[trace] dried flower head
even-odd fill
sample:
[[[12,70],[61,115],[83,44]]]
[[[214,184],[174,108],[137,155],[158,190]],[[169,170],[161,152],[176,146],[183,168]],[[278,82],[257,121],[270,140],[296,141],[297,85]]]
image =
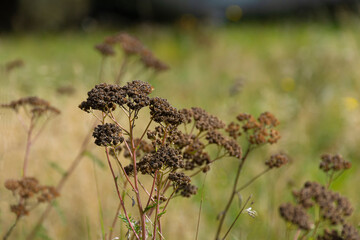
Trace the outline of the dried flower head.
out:
[[[316,182],[306,182],[303,188],[298,191],[294,191],[293,194],[299,204],[304,208],[309,208],[317,204],[320,208],[320,213],[323,219],[329,220],[330,224],[335,225],[340,223],[344,223],[345,218],[351,215],[353,211],[351,204],[347,198],[342,196],[339,194],[326,189],[325,187]]]
[[[115,110],[117,104],[121,105],[127,102],[126,93],[120,86],[103,83],[98,85],[97,85],[92,89],[88,92],[88,96],[87,100],[82,102],[79,106],[79,108],[87,112],[90,112],[90,110],[99,110],[103,112],[107,112]]]
[[[151,68],[158,72],[163,71],[165,71],[169,69],[169,66],[164,63],[154,56],[154,55],[151,51],[147,49],[142,49],[144,50],[140,51],[140,55],[142,63],[148,68]]]
[[[150,114],[152,118],[155,122],[161,123],[162,122],[166,124],[170,124],[176,126],[180,125],[183,121],[183,117],[182,115],[176,108],[172,107],[166,99],[155,97],[150,100],[150,107],[149,105],[150,110]]]
[[[42,99],[35,96],[31,97],[27,97],[16,100],[9,103],[0,105],[0,107],[6,108],[10,108],[17,112],[21,108],[26,108],[28,112],[33,116],[31,117],[39,117],[44,114],[47,113],[52,114],[56,114],[54,115],[60,114],[60,110],[50,105],[47,101]]]
[[[18,181],[13,179],[9,179],[5,181],[4,185],[8,190],[13,191],[14,191],[20,187],[18,186],[20,186]]]
[[[227,127],[225,130],[229,135],[231,137],[236,140],[238,137],[242,135],[241,131],[240,130],[240,125],[234,122],[231,122]]]
[[[19,59],[15,59],[15,60],[10,61],[5,64],[5,71],[8,73],[17,68],[20,68],[24,66],[25,65],[23,60]]]
[[[135,110],[139,110],[144,107],[148,106],[150,103],[150,98],[147,96],[153,91],[153,87],[148,83],[138,80],[134,80],[136,81],[128,82],[126,86],[123,87],[124,92],[125,91],[128,98],[127,103],[127,105],[130,109]]]
[[[269,112],[265,112],[260,115],[257,121],[252,115],[244,113],[238,115],[237,120],[243,123],[242,129],[246,133],[248,137],[248,141],[252,144],[258,145],[268,143],[273,144],[277,142],[280,138],[279,132],[274,129],[280,122]]]
[[[44,186],[40,185],[38,180],[33,177],[25,177],[19,180],[10,179],[5,181],[5,186],[8,190],[12,191],[15,196],[19,199],[19,203],[15,205],[11,205],[10,208],[11,212],[15,213],[18,218],[29,214],[29,212],[34,208],[30,204],[30,200],[34,201],[34,199],[39,203],[46,202],[50,202],[54,199],[60,195],[55,188],[50,186]]]
[[[300,206],[295,206],[290,203],[285,203],[287,204],[282,204],[279,209],[280,214],[282,218],[287,221],[298,226],[301,229],[305,230],[309,230],[311,229],[313,225],[311,221],[309,216],[304,208]]]
[[[343,158],[341,155],[337,154],[335,155],[325,154],[321,156],[321,160],[322,158],[319,168],[325,172],[332,171],[338,171],[348,169],[351,167],[351,163],[343,159]]]
[[[339,231],[334,230],[330,231],[329,229],[325,229],[323,235],[319,235],[317,238],[317,240],[343,240],[343,239],[338,232]]]
[[[343,227],[341,234],[342,238],[345,240],[360,240],[360,235],[358,231],[357,231],[355,227],[349,224],[344,224]]]
[[[282,153],[278,153],[271,156],[270,159],[265,162],[266,165],[270,168],[275,168],[273,167],[279,168],[284,165],[288,163],[289,161],[288,157],[287,155]]]
[[[204,109],[196,107],[192,107],[194,108],[191,108],[193,116],[194,119],[196,124],[195,126],[198,130],[203,131],[211,130],[216,129],[221,129],[225,127],[225,124],[219,119],[215,116],[208,114]]]
[[[98,125],[94,130],[93,135],[95,139],[95,144],[99,146],[115,146],[124,141],[124,137],[122,135],[122,131],[119,126],[113,123],[106,123],[102,125]]]
[[[112,45],[105,42],[103,43],[102,43],[95,45],[95,49],[98,50],[101,55],[105,57],[110,56],[114,56],[115,54],[115,52]]]
[[[120,42],[121,45],[123,50],[124,50],[125,54],[130,55],[135,54],[139,54],[144,48],[143,44],[137,39],[134,37],[126,33],[120,33],[115,37],[116,41]]]

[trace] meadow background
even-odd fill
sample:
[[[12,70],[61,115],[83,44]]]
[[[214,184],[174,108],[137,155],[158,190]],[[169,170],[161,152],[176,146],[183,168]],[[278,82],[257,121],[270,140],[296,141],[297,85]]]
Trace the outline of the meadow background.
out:
[[[149,81],[155,89],[153,94],[167,99],[177,108],[199,106],[230,123],[240,111],[256,115],[269,110],[280,120],[279,130],[282,136],[278,144],[256,150],[245,167],[240,184],[263,170],[265,161],[273,153],[280,151],[287,153],[291,158],[290,164],[269,173],[241,193],[244,200],[252,193],[253,207],[259,214],[255,219],[243,214],[228,239],[285,239],[286,225],[278,215],[278,205],[291,199],[291,189],[300,188],[306,180],[326,181],[324,174],[318,170],[321,153],[339,153],[353,164],[353,168],[339,178],[333,185],[333,189],[348,197],[356,209],[350,221],[357,226],[360,222],[359,168],[360,164],[360,109],[359,105],[360,79],[360,20],[356,17],[345,17],[335,23],[330,21],[309,21],[283,20],[267,22],[253,21],[241,24],[212,27],[200,25],[191,20],[181,22],[172,27],[146,24],[130,28],[97,29],[89,32],[69,31],[58,33],[17,33],[0,36],[0,65],[20,57],[26,65],[8,74],[0,73],[0,102],[4,103],[22,97],[35,95],[45,99],[61,110],[62,114],[51,121],[32,150],[30,157],[29,175],[37,176],[41,182],[54,185],[61,176],[59,168],[66,169],[78,152],[82,141],[93,121],[91,116],[81,111],[77,106],[86,98],[86,94],[98,81],[101,56],[92,48],[107,36],[122,31],[127,31],[139,39],[172,69]],[[86,156],[66,184],[50,216],[45,222],[37,239],[100,239],[101,233],[100,205],[106,230],[111,224],[118,203],[103,151],[91,143],[90,151],[104,161],[104,167]],[[200,199],[204,197],[199,239],[210,239],[214,237],[217,214],[221,211],[230,192],[236,160],[227,159],[213,166],[198,194],[190,199],[176,198],[164,217],[164,232],[168,239],[194,239]],[[15,219],[9,210],[9,202],[13,202],[13,195],[2,186],[6,179],[20,177],[26,134],[12,111],[0,108],[0,232],[4,232]],[[11,239],[23,239],[44,208],[40,207],[20,222]],[[113,82],[112,71],[118,67],[119,60],[106,61],[105,81]],[[70,94],[59,94],[59,88],[74,88],[74,92]],[[195,182],[200,188],[205,177],[200,175]],[[235,205],[231,214],[234,219],[238,209]]]

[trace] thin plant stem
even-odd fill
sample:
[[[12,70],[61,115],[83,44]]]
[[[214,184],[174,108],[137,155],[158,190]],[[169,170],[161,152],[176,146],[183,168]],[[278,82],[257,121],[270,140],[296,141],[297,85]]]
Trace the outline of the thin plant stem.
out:
[[[3,239],[4,240],[8,239],[8,238],[12,232],[13,230],[16,226],[19,221],[20,217],[17,217],[15,221],[8,230],[4,236]]]
[[[237,193],[241,191],[250,185],[257,179],[272,169],[270,168],[269,168],[265,169],[265,170],[261,172],[246,183],[236,190]]]
[[[226,233],[225,234],[223,238],[221,239],[224,240],[225,240],[227,236],[230,232],[233,227],[240,216],[244,210],[246,206],[251,198],[251,196],[249,196],[247,200],[236,217]]]
[[[141,201],[140,196],[138,185],[138,179],[136,165],[136,149],[134,144],[133,133],[133,126],[130,120],[129,125],[130,123],[130,137],[132,153],[133,162],[134,170],[134,181],[135,189],[134,189],[136,197],[138,207],[141,221],[142,235],[142,239],[145,240],[146,238],[146,221],[143,210]]]
[[[111,164],[108,149],[109,148],[105,147],[105,150],[108,163],[109,167],[111,171],[114,182],[116,188],[117,194],[119,198],[121,204],[125,215],[128,222],[133,232],[136,237],[136,238],[140,240],[140,239],[132,225],[128,215],[125,207],[124,202],[120,193],[116,179],[116,177]]]
[[[34,129],[34,125],[33,118],[31,118],[29,128],[27,134],[27,138],[25,154],[24,158],[23,169],[22,176],[24,177],[26,176],[26,172],[29,159],[30,150],[32,143],[32,138],[31,140],[33,129]]]
[[[227,213],[237,192],[236,190],[237,188],[238,180],[240,176],[241,171],[249,153],[250,153],[251,149],[251,145],[250,145],[247,150],[245,154],[241,159],[240,163],[238,167],[234,183],[232,192],[224,210],[223,211],[220,216],[220,219],[216,234],[215,239],[217,240],[219,239],[222,227]]]
[[[152,194],[155,187],[156,177],[157,179],[158,170],[156,170],[154,175],[154,179],[152,185],[151,191],[150,192],[148,201],[145,208],[147,208],[149,206],[150,202],[152,199]]]
[[[207,174],[206,172],[203,182],[202,187],[202,191],[200,205],[199,209],[198,218],[196,229],[196,231],[195,240],[199,239],[198,238],[199,229],[201,217],[202,206],[203,202],[204,192],[204,187]]]
[[[128,57],[129,56],[125,55],[122,63],[118,74],[115,81],[115,84],[120,84],[126,69],[126,67],[128,63]]]
[[[295,234],[294,237],[294,239],[292,240],[297,240],[299,238],[301,231],[302,230],[298,229]]]
[[[156,209],[154,223],[153,240],[157,239],[156,238],[156,228],[157,224],[159,221],[158,215],[159,213],[160,194],[161,187],[162,175],[161,176],[157,175],[157,194]]]

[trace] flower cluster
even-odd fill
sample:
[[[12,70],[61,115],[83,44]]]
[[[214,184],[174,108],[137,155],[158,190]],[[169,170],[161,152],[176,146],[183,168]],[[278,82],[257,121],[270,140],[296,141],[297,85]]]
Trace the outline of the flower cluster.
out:
[[[95,48],[97,50],[104,56],[111,56],[115,55],[114,45],[119,44],[124,53],[127,57],[132,56],[136,56],[140,57],[140,62],[146,67],[150,69],[154,69],[156,71],[164,71],[170,69],[165,63],[160,60],[136,38],[126,33],[120,33],[116,35],[110,36],[105,38],[104,42],[96,45]]]
[[[30,113],[31,117],[32,118],[41,116],[48,113],[49,114],[53,114],[55,115],[60,114],[60,110],[50,105],[50,103],[45,100],[42,99],[35,96],[31,96],[33,97],[27,97],[18,99],[7,104],[4,104],[0,105],[0,107],[13,109],[14,111],[18,112],[20,108],[23,108]]]
[[[321,160],[322,158],[319,168],[325,172],[333,171],[337,171],[349,169],[351,167],[351,163],[343,159],[343,158],[341,155],[337,154],[335,155],[325,154],[321,156]]]
[[[88,96],[87,100],[82,102],[79,106],[79,108],[89,113],[92,110],[99,110],[106,113],[110,112],[115,110],[117,105],[121,107],[127,107],[133,110],[138,110],[150,104],[150,99],[148,96],[152,91],[152,87],[147,83],[140,81],[135,80],[122,87],[118,85],[114,84],[108,84],[104,83],[97,85],[91,90],[88,92]]]
[[[105,123],[107,124],[99,125],[94,129],[93,136],[95,139],[95,144],[99,146],[115,146],[124,141],[124,137],[122,135],[122,131],[120,127],[113,123]]]
[[[270,168],[279,168],[284,165],[288,163],[289,161],[288,156],[282,153],[278,153],[271,156],[270,159],[265,162],[265,166],[266,165]]]
[[[316,182],[306,182],[303,188],[298,191],[294,191],[293,194],[299,204],[305,209],[312,207],[316,204],[320,209],[320,213],[323,219],[328,219],[333,226],[340,223],[344,223],[345,218],[351,215],[353,211],[351,204],[348,199],[344,197],[339,194],[326,189],[325,187]]]
[[[257,120],[250,114],[242,113],[237,116],[237,120],[243,124],[242,127],[243,130],[247,135],[249,142],[252,144],[258,145],[268,143],[273,144],[277,142],[280,138],[279,132],[273,128],[279,124],[279,121],[275,117],[275,116],[268,112],[264,112],[259,116]],[[235,134],[234,132],[231,134]]]
[[[304,230],[308,230],[312,228],[313,224],[310,219],[310,218],[305,209],[300,206],[296,206],[290,203],[285,203],[287,204],[282,204],[279,208],[280,215],[287,221],[298,226],[299,226],[299,228]]]
[[[5,188],[11,191],[14,195],[19,197],[18,204],[11,205],[10,209],[18,218],[23,216],[28,215],[31,209],[30,200],[35,200],[35,204],[37,203],[50,202],[54,199],[59,196],[58,192],[54,187],[50,186],[46,186],[40,185],[38,180],[33,177],[25,177],[20,180],[9,179],[5,181]]]
[[[325,229],[323,235],[319,235],[317,238],[317,240],[358,240],[360,239],[360,235],[356,228],[349,224],[345,224],[342,226],[342,230],[340,234],[337,230],[333,230]]]

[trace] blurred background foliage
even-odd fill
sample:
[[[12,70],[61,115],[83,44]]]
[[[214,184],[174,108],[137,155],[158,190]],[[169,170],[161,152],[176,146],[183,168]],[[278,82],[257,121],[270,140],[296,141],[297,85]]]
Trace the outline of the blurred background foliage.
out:
[[[59,1],[55,4],[40,0],[18,2],[18,10],[23,12],[11,26],[14,31],[0,35],[0,63],[3,67],[0,80],[0,103],[7,102],[24,96],[35,95],[48,100],[63,111],[61,116],[51,122],[33,150],[31,158],[34,165],[28,170],[45,182],[55,183],[60,176],[54,167],[66,169],[75,155],[91,123],[91,117],[81,112],[77,107],[85,97],[88,90],[98,83],[100,56],[92,47],[106,36],[125,30],[139,39],[161,59],[171,66],[171,70],[150,80],[155,89],[154,94],[167,99],[177,108],[199,106],[228,122],[232,121],[239,112],[246,112],[256,115],[268,110],[279,118],[282,138],[279,144],[259,149],[249,160],[242,177],[244,182],[264,169],[264,163],[271,154],[280,151],[288,153],[292,160],[290,164],[279,170],[273,171],[243,192],[242,198],[246,199],[249,194],[253,194],[254,203],[253,207],[260,215],[254,219],[244,215],[237,224],[229,239],[284,239],[286,226],[278,214],[278,206],[291,198],[291,189],[300,188],[306,180],[324,181],[325,177],[318,169],[321,153],[339,153],[353,163],[353,168],[337,180],[333,186],[335,190],[349,197],[355,208],[352,222],[356,225],[360,223],[360,195],[356,184],[360,179],[359,171],[360,113],[359,102],[360,80],[360,20],[358,15],[340,10],[334,12],[336,19],[321,14],[316,18],[288,18],[239,20],[239,24],[206,25],[192,15],[184,15],[170,24],[162,24],[146,22],[128,26],[127,22],[103,24],[88,15],[92,7],[87,0]],[[44,224],[40,239],[99,239],[101,231],[98,198],[103,209],[106,227],[110,226],[117,203],[107,168],[99,167],[89,159],[85,159],[67,184],[55,210]],[[222,210],[225,199],[231,191],[227,187],[232,183],[231,170],[236,160],[227,159],[220,164],[215,164],[207,177],[205,187],[192,199],[174,199],[175,207],[167,211],[165,233],[171,239],[191,239],[195,237],[197,215],[202,191],[204,194],[203,216],[200,227],[200,239],[212,239],[217,214]],[[24,133],[20,128],[15,116],[7,111],[0,109],[0,167],[1,171],[0,182],[19,175],[24,146]],[[0,186],[0,232],[9,227],[11,215],[7,206],[13,196]],[[105,81],[111,82],[122,59],[114,58],[106,62]],[[23,222],[14,235],[16,239],[23,239],[30,227],[28,223],[37,219],[35,212]],[[25,65],[8,73],[4,69],[5,63],[15,59],[22,59]],[[29,32],[30,27],[53,30],[71,23],[75,26],[60,32]],[[103,152],[91,149],[98,158],[103,160]],[[204,177],[198,177],[196,184],[201,187]],[[101,188],[102,194],[96,194],[96,182]],[[233,206],[232,217],[236,216],[238,206]],[[31,4],[31,11],[27,8],[27,4]]]

